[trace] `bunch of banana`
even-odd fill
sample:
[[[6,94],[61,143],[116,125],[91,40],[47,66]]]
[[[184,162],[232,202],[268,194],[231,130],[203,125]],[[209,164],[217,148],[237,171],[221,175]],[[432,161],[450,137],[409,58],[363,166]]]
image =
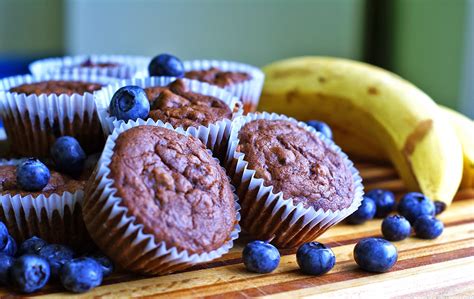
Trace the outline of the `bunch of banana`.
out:
[[[453,129],[446,119],[441,110],[431,98],[415,86],[392,73],[370,65],[349,60],[325,57],[301,57],[276,62],[264,67],[266,79],[259,107],[259,111],[267,111],[287,114],[301,120],[317,119],[327,122],[333,130],[335,141],[353,158],[384,160],[389,159],[393,164],[409,189],[421,191],[434,200],[438,200],[450,204],[460,184],[463,166],[463,155],[461,145]]]

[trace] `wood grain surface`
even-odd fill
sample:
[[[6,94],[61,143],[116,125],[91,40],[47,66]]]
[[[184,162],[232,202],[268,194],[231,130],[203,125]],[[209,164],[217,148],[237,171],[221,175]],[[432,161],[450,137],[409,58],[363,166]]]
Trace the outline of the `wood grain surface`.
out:
[[[359,270],[352,256],[353,249],[358,240],[366,237],[381,236],[380,228],[381,220],[373,220],[361,225],[355,226],[340,224],[334,227],[321,236],[318,241],[331,246],[336,256],[336,266],[326,275],[315,277],[302,274],[299,270],[293,251],[284,251],[278,268],[272,273],[263,275],[247,272],[241,262],[241,251],[248,239],[244,235],[232,250],[221,259],[205,264],[196,266],[183,272],[160,277],[141,277],[123,272],[115,274],[105,280],[103,285],[87,293],[74,296],[81,297],[156,297],[175,298],[192,297],[225,298],[239,298],[267,296],[277,298],[318,297],[351,297],[356,298],[387,297],[402,298],[444,296],[474,296],[474,189],[458,191],[455,202],[439,217],[445,224],[445,230],[442,236],[435,240],[422,240],[411,237],[403,241],[394,243],[399,251],[399,260],[389,272],[382,274],[373,274]],[[366,190],[377,188],[387,188],[392,190],[399,196],[407,191],[394,170],[390,166],[359,163],[358,167],[363,177]],[[35,296],[69,297],[73,294],[64,292],[59,286],[49,285]],[[0,289],[0,295],[11,297],[20,295],[11,293],[6,289]]]

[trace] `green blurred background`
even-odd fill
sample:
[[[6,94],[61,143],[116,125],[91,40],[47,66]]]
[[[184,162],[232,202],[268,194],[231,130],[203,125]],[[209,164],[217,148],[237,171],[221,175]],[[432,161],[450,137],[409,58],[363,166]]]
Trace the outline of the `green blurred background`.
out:
[[[301,55],[330,55],[366,61],[389,69],[418,85],[438,102],[454,108],[474,117],[474,0],[228,0],[0,0],[0,76],[27,72],[26,66],[28,62],[39,57],[73,54],[88,54],[92,53],[153,55],[163,52],[172,53],[184,59],[197,58],[218,58],[241,61],[262,66],[274,60]]]

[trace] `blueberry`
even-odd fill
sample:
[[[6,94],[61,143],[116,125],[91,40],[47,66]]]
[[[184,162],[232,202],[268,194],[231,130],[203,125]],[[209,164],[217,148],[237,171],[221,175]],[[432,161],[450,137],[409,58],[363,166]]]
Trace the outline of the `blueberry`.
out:
[[[433,202],[429,198],[422,194],[417,192],[412,192],[406,194],[402,197],[398,206],[398,212],[403,216],[411,223],[413,224],[419,216],[425,215],[429,215],[434,216],[435,214],[435,206]]]
[[[62,266],[67,262],[73,259],[74,253],[69,247],[62,245],[54,244],[44,246],[39,252],[39,255],[47,260],[50,266],[51,270],[51,274],[53,277],[57,277]]]
[[[52,159],[56,166],[57,170],[63,173],[75,176],[79,175],[82,171],[84,167],[86,159],[86,155],[84,151],[77,140],[73,137],[67,136],[57,138],[51,149],[51,155]]]
[[[74,259],[65,264],[61,270],[60,275],[60,279],[63,286],[68,290],[77,293],[81,293],[86,292],[98,286],[102,283],[103,276],[101,267],[98,262],[91,258],[83,257],[82,258]]]
[[[3,285],[9,285],[10,283],[10,277],[9,273],[14,261],[14,258],[8,255],[2,254],[0,254],[0,284]]]
[[[8,238],[9,234],[8,230],[4,223],[0,221],[0,250],[1,250],[6,246],[8,242]]]
[[[326,137],[330,139],[334,138],[333,137],[332,131],[328,125],[324,122],[315,120],[309,120],[311,121],[307,121],[307,124],[312,127],[317,131],[324,135]]]
[[[375,189],[370,191],[365,195],[375,200],[376,208],[377,211],[375,215],[376,218],[384,218],[390,214],[393,211],[396,204],[395,197],[393,193],[391,191],[379,189]]]
[[[253,241],[246,245],[243,251],[243,261],[247,269],[252,272],[261,273],[269,273],[276,269],[280,261],[280,254],[278,250],[272,245],[268,243],[261,241]]]
[[[117,119],[125,121],[131,120],[144,119],[148,118],[150,110],[150,104],[144,89],[138,86],[124,86],[117,90],[113,96],[111,100],[109,109],[112,116],[115,116]]]
[[[336,261],[335,256],[332,250],[328,247],[323,244],[316,242],[311,242],[301,245],[297,251],[296,256],[298,264],[301,269],[305,274],[314,275],[321,275],[331,270],[334,266]]]
[[[47,245],[47,242],[35,236],[32,237],[24,241],[20,246],[18,251],[18,255],[31,254],[39,254],[39,252],[43,247]]]
[[[183,64],[180,59],[172,55],[168,54],[160,54],[152,59],[148,67],[149,75],[152,76],[161,76],[180,77],[184,77],[184,68]]]
[[[14,285],[21,291],[25,293],[31,293],[43,288],[49,279],[50,275],[50,267],[47,261],[43,258],[36,255],[23,255],[14,261],[10,271],[11,279]]]
[[[444,230],[444,226],[443,222],[430,215],[423,215],[418,217],[414,225],[414,230],[417,237],[423,239],[434,239],[440,236]]]
[[[6,245],[5,246],[1,251],[0,249],[0,254],[5,254],[11,256],[15,256],[15,255],[17,251],[17,245],[15,240],[10,236],[8,236],[8,240]]]
[[[18,186],[23,190],[28,191],[41,191],[48,183],[50,179],[50,171],[42,162],[35,158],[29,158],[19,164],[16,169],[16,178]]]
[[[367,238],[359,241],[356,245],[354,249],[354,258],[359,267],[367,271],[372,272],[376,272],[380,273],[388,271],[396,263],[398,256],[397,249],[393,244],[386,240],[379,238]]]
[[[101,267],[102,271],[104,277],[108,276],[113,273],[114,269],[114,265],[113,263],[108,257],[101,253],[93,253],[95,254],[90,254],[86,256],[93,259],[97,262],[98,262]]]
[[[394,216],[389,216],[384,219],[382,223],[382,233],[385,239],[392,241],[398,241],[403,240],[410,236],[411,232],[411,226],[409,222],[405,217],[398,215],[392,215]]]
[[[439,201],[435,201],[434,203],[435,207],[435,215],[436,215],[440,214],[445,211],[446,207],[446,204],[443,202]]]
[[[376,212],[376,206],[374,201],[371,197],[364,196],[361,204],[357,210],[348,217],[347,218],[347,222],[351,224],[359,224],[363,223],[368,220],[373,219],[374,216]]]

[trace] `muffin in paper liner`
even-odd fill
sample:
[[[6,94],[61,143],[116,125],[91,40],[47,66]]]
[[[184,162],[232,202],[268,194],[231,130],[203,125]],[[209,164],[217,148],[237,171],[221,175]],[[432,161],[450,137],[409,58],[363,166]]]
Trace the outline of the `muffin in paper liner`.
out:
[[[134,77],[138,71],[146,69],[150,61],[150,57],[142,56],[118,55],[80,55],[76,56],[71,56],[48,58],[35,61],[29,65],[30,72],[36,76],[60,74],[79,74],[91,76],[102,76],[123,79],[128,79]],[[80,66],[84,63],[89,63],[89,66]],[[108,65],[95,65],[93,64],[110,64]]]
[[[128,214],[128,209],[121,204],[122,199],[116,195],[117,189],[113,187],[113,180],[107,177],[110,172],[109,166],[114,152],[115,141],[122,132],[137,126],[146,125],[157,126],[151,121],[139,120],[121,124],[108,138],[103,153],[91,178],[86,189],[84,208],[84,220],[92,238],[100,248],[104,252],[123,268],[135,272],[148,275],[162,275],[182,270],[196,264],[210,261],[220,257],[231,249],[240,232],[240,227],[238,223],[240,219],[239,206],[237,197],[234,192],[235,208],[237,212],[235,226],[228,239],[220,248],[209,252],[197,253],[191,253],[185,250],[180,251],[177,247],[170,247],[163,241],[157,241],[153,235],[145,233],[143,224],[138,223],[135,217]],[[181,128],[174,129],[169,125],[160,126],[187,136],[197,137],[193,132],[185,131]]]
[[[264,73],[258,68],[250,65],[237,62],[221,60],[192,60],[183,62],[185,72],[192,71],[208,70],[213,67],[220,69],[218,70],[233,72],[243,72],[250,75],[252,79],[242,82],[233,84],[223,87],[225,89],[240,99],[243,104],[244,113],[255,112],[257,108],[264,81]]]
[[[233,122],[227,151],[226,168],[239,197],[239,202],[241,206],[241,223],[242,229],[258,239],[270,241],[280,248],[294,248],[306,242],[312,241],[331,227],[338,223],[351,214],[360,206],[363,196],[362,180],[358,172],[348,158],[334,142],[304,123],[283,115],[264,113],[251,114],[240,117]],[[349,207],[337,211],[309,208],[305,208],[302,203],[295,205],[292,198],[284,199],[282,192],[274,193],[273,186],[264,186],[264,180],[255,176],[255,170],[249,169],[244,153],[236,151],[239,141],[238,133],[244,125],[256,119],[277,120],[284,120],[292,122],[314,134],[339,155],[340,155],[351,172],[354,184],[354,196]]]
[[[37,196],[29,195],[23,196],[19,194],[15,195],[7,194],[0,194],[0,220],[6,224],[9,232],[18,243],[33,236],[37,236],[51,243],[55,243],[66,244],[76,248],[83,249],[88,245],[93,245],[83,221],[82,212],[82,206],[84,195],[83,190],[78,190],[73,193],[67,192],[60,194],[54,193],[48,196],[42,195]],[[22,160],[13,160],[0,160],[0,165],[18,165]]]
[[[57,137],[66,135],[75,137],[86,151],[90,153],[101,150],[104,140],[92,93],[87,92],[82,95],[78,94],[69,95],[65,94],[44,94],[38,95],[34,94],[28,95],[24,93],[10,92],[11,88],[24,84],[52,80],[81,81],[106,85],[117,79],[84,75],[64,75],[57,75],[36,77],[28,75],[11,77],[0,80],[0,112],[12,151],[21,156],[47,157],[49,150]]]
[[[119,120],[114,116],[110,116],[109,109],[110,102],[114,94],[119,88],[129,85],[135,85],[143,88],[161,86],[166,86],[177,79],[173,77],[147,77],[145,78],[136,78],[129,80],[123,80],[109,85],[94,93],[97,109],[104,133],[107,137],[116,128],[126,122]],[[224,155],[227,148],[227,141],[230,133],[231,119],[223,119],[207,126],[189,127],[185,130],[200,140],[219,157]],[[227,91],[212,85],[194,80],[182,79],[188,87],[190,91],[197,93],[216,97],[226,103],[233,112],[233,119],[243,114],[238,99]],[[155,121],[151,119],[147,119],[147,123],[161,126],[165,125],[161,120]]]

